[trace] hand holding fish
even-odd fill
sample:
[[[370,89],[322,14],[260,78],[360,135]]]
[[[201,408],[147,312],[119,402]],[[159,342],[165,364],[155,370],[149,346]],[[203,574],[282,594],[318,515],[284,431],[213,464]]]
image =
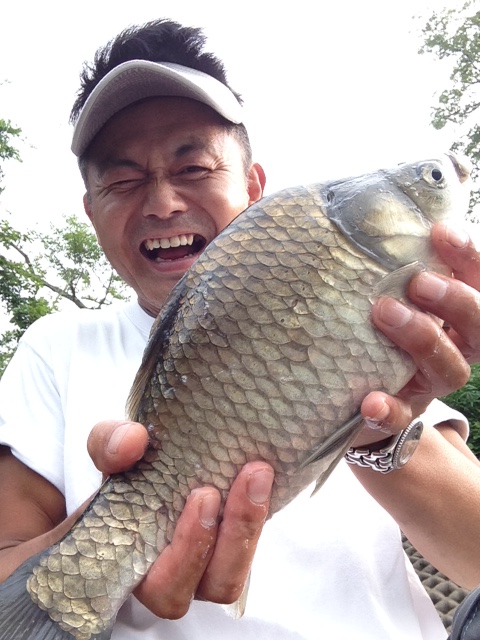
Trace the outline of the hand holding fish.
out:
[[[368,395],[362,405],[362,414],[370,419],[370,425],[375,423],[393,433],[400,431],[415,417],[424,411],[429,402],[434,398],[445,396],[464,385],[470,376],[469,364],[480,360],[480,351],[480,256],[469,237],[442,222],[433,228],[432,239],[436,249],[444,261],[452,267],[454,278],[423,271],[413,277],[408,288],[408,297],[421,311],[412,309],[390,298],[381,298],[373,307],[372,318],[378,328],[402,349],[410,354],[418,366],[417,372],[394,399],[376,391]],[[365,444],[381,439],[375,432],[364,430],[359,436],[356,444]],[[430,313],[447,323],[445,329],[441,329]]]
[[[203,487],[192,492],[179,519],[172,542],[164,551],[152,567],[146,578],[134,592],[136,597],[155,614],[164,618],[177,619],[186,614],[193,596],[199,599],[225,604],[229,604],[239,599],[247,579],[257,544],[268,510],[269,500],[273,479],[273,471],[267,463],[253,462],[244,466],[233,484],[226,503],[221,523],[219,518],[220,494],[214,487]],[[107,421],[98,424],[93,428],[88,441],[89,452],[97,467],[107,476],[127,469],[143,456],[147,443],[147,433],[144,427],[137,423]]]
[[[452,268],[453,278],[424,271],[414,276],[408,285],[408,298],[422,310],[412,310],[389,298],[380,299],[374,306],[372,316],[376,326],[400,347],[411,355],[418,367],[414,376],[394,397],[380,392],[373,392],[367,395],[362,404],[362,415],[379,430],[364,428],[355,441],[355,446],[370,444],[389,436],[382,432],[398,433],[414,418],[419,415],[433,398],[444,396],[462,386],[469,377],[469,364],[480,361],[480,256],[471,240],[442,223],[433,226],[432,237],[436,249],[446,264]],[[447,424],[425,429],[415,455],[404,469],[392,474],[382,475],[360,467],[351,467],[355,474],[368,490],[396,519],[403,531],[421,553],[457,582],[474,587],[478,582],[479,565],[472,560],[477,557],[475,546],[475,524],[473,519],[467,523],[461,514],[468,512],[479,498],[480,465],[458,433]],[[446,322],[442,330],[429,313]],[[438,501],[431,500],[432,491],[442,497],[440,510]],[[458,521],[466,522],[460,536]]]

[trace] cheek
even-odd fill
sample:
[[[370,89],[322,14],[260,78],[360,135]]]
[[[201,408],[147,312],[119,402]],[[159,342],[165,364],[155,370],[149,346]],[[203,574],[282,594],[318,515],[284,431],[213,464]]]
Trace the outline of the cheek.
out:
[[[235,218],[247,208],[249,204],[249,197],[246,188],[236,187],[221,193],[217,199],[216,205],[217,217],[217,225],[222,229],[232,222]]]
[[[94,206],[91,220],[93,225],[100,245],[105,249],[111,246],[119,246],[124,235],[126,223],[128,218],[125,212],[126,207],[119,207],[114,203],[102,203],[102,206]]]
[[[115,224],[111,218],[97,215],[92,218],[92,222],[96,233],[98,243],[105,253],[107,257],[112,264],[116,261],[115,259],[121,251],[123,234],[122,222],[116,219]]]

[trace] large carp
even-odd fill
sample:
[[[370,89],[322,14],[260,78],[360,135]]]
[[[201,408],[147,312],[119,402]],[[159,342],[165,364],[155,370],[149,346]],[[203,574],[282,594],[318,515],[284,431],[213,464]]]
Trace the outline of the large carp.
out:
[[[225,497],[238,471],[247,461],[261,459],[272,464],[276,473],[270,513],[278,511],[314,480],[320,486],[343,455],[362,426],[358,411],[363,398],[374,389],[396,394],[415,372],[412,360],[375,329],[370,320],[372,300],[381,293],[403,298],[407,281],[420,268],[449,273],[433,251],[429,233],[433,223],[467,212],[469,170],[451,153],[438,159],[406,164],[354,178],[289,189],[270,195],[245,211],[213,241],[175,287],[156,322],[130,396],[128,417],[144,423],[150,434],[150,445],[144,457],[133,469],[109,478],[81,518],[60,542],[25,562],[0,588],[0,640],[103,640],[110,638],[117,611],[169,541],[188,494],[201,484],[217,486]]]

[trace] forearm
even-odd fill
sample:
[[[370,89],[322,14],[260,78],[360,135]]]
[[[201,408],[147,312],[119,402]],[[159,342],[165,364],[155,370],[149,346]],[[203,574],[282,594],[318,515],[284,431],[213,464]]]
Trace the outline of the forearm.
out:
[[[480,528],[480,466],[473,457],[460,450],[445,438],[436,428],[425,428],[416,453],[404,468],[385,475],[368,469],[354,466],[352,470],[368,491],[395,519],[409,540],[425,558],[459,585],[470,589],[480,583],[480,557],[478,553],[478,532]]]
[[[86,503],[54,528],[40,535],[28,540],[23,541],[12,539],[6,539],[0,540],[0,582],[2,582],[18,568],[24,561],[59,541],[70,529],[80,514],[86,508]]]

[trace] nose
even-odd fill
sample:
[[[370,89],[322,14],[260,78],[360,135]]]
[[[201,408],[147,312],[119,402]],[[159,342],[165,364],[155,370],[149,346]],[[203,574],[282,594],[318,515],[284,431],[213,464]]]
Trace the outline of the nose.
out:
[[[185,197],[180,193],[179,189],[166,178],[155,178],[148,182],[143,205],[143,214],[145,217],[154,216],[159,218],[166,219],[177,213],[185,212],[188,208],[188,204]]]

